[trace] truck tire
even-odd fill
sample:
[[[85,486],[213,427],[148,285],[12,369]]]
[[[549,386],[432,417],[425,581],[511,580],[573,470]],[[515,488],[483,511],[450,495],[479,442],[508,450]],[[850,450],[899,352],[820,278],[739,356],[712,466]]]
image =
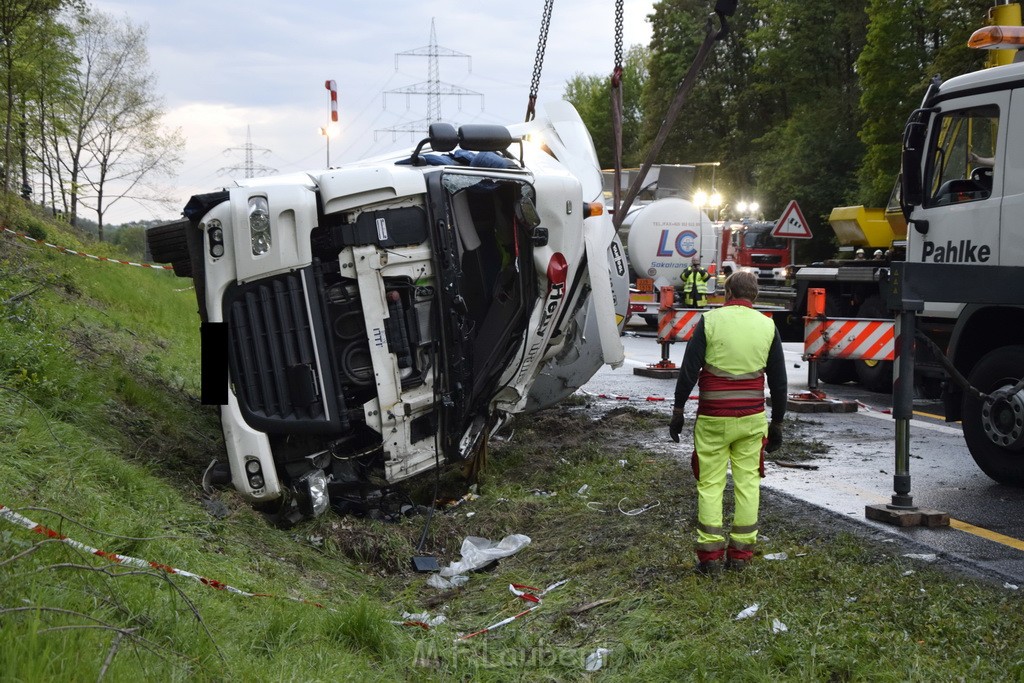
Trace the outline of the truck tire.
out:
[[[187,233],[189,226],[188,221],[179,221],[152,227],[146,230],[146,241],[153,260],[158,263],[169,264],[173,266],[175,275],[179,277],[192,277],[192,268]]]
[[[858,380],[863,387],[869,391],[881,393],[891,393],[893,377],[893,361],[865,360],[853,360]],[[891,319],[891,315],[882,303],[881,298],[876,295],[868,298],[863,302],[858,310],[857,317],[861,318],[884,319]]]
[[[828,359],[817,361],[818,369],[818,379],[824,383],[833,384],[843,384],[855,380],[857,376],[854,361],[843,359]],[[832,295],[826,295],[825,317],[843,317],[839,299]]]
[[[1024,391],[988,404],[965,391],[962,403],[962,422],[965,439],[971,454],[978,466],[987,476],[1000,483],[1013,486],[1024,486]],[[1024,346],[1007,346],[990,351],[975,365],[969,376],[970,385],[989,395],[998,389],[1015,385],[1024,374]]]

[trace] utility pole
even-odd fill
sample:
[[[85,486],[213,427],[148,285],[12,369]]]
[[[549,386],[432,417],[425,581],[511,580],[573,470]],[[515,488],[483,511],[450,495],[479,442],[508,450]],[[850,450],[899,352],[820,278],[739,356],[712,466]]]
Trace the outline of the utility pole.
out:
[[[391,133],[394,140],[399,133],[409,133],[411,138],[425,134],[429,124],[441,121],[441,98],[454,96],[458,98],[460,112],[462,97],[479,97],[483,109],[483,94],[440,80],[439,60],[443,57],[466,59],[469,63],[471,72],[471,57],[463,53],[438,45],[434,20],[432,17],[429,45],[395,54],[397,71],[400,57],[426,57],[428,61],[428,79],[422,82],[384,92],[384,106],[387,107],[387,95],[405,95],[408,110],[411,96],[420,95],[427,97],[427,118],[385,129],[375,130],[375,141],[380,133]]]
[[[247,126],[246,143],[241,147],[235,147],[224,150],[224,154],[240,151],[244,153],[244,165],[219,168],[218,173],[224,175],[232,175],[242,171],[243,178],[250,178],[268,175],[275,173],[276,169],[254,162],[254,151],[263,154],[271,153],[269,149],[253,146],[251,138],[251,127]]]

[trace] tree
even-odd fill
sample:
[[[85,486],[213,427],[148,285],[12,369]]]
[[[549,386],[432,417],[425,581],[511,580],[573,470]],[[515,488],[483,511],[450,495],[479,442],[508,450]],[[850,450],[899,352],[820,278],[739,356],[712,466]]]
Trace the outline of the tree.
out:
[[[591,133],[602,168],[611,168],[614,163],[614,139],[611,94],[611,76],[577,74],[567,82],[563,97],[574,105]],[[642,120],[641,97],[647,78],[647,63],[649,52],[647,47],[636,45],[628,49],[623,61],[622,89],[623,93],[623,166],[638,165],[643,157],[640,143]]]
[[[45,36],[51,19],[65,6],[72,4],[67,0],[0,0],[0,66],[6,96],[3,101],[5,107],[3,133],[3,189],[9,198],[14,181],[13,164],[16,151],[20,154],[27,143],[24,116],[26,109],[27,73],[45,68],[45,62],[33,61],[32,57],[41,36]],[[15,150],[16,142],[20,144],[20,149]]]
[[[869,205],[883,205],[887,200],[900,168],[900,152],[903,128],[911,112],[919,105],[931,76],[950,77],[980,68],[984,54],[966,48],[966,41],[972,31],[981,25],[989,0],[915,0],[903,3],[892,3],[885,0],[871,0],[868,10],[869,22],[866,44],[856,63],[863,91],[860,103],[864,116],[861,138],[866,148],[864,162],[859,172],[860,202]]]
[[[99,239],[103,238],[102,222],[104,212],[116,201],[123,198],[158,202],[162,199],[154,193],[137,193],[153,175],[173,172],[183,143],[179,132],[162,133],[160,125],[163,114],[160,101],[151,88],[155,80],[149,71],[145,29],[133,24],[127,19],[119,22],[105,14],[93,12],[83,15],[76,33],[80,63],[75,80],[76,89],[67,134],[63,140],[65,155],[61,161],[68,174],[69,192],[69,211],[72,223],[76,221],[80,202],[97,213],[99,228]]]

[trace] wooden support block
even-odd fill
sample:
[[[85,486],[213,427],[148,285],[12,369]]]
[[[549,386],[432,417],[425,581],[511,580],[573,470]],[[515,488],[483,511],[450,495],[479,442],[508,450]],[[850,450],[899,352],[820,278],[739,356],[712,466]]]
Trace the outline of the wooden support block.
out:
[[[869,519],[902,527],[918,526],[921,522],[921,513],[917,508],[908,510],[900,509],[894,509],[884,504],[877,505],[868,505],[865,509],[865,516]]]
[[[650,367],[640,368],[638,367],[633,369],[634,374],[640,376],[661,379],[674,379],[678,376],[679,368],[670,369],[654,368]]]
[[[795,413],[849,413],[856,412],[858,407],[856,402],[833,399],[809,400],[791,398],[787,400],[787,411]]]
[[[902,527],[921,526],[932,528],[949,526],[949,514],[938,510],[922,508],[903,509],[895,508],[885,504],[865,506],[865,516],[869,519]]]

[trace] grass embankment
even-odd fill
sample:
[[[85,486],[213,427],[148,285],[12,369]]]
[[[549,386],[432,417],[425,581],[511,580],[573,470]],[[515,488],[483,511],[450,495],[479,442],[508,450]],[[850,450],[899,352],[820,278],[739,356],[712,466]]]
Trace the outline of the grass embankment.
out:
[[[1018,680],[1024,673],[1019,644],[1024,619],[1018,594],[914,564],[891,545],[876,545],[807,520],[781,501],[764,499],[760,553],[787,553],[788,560],[758,560],[748,571],[712,581],[692,575],[693,478],[674,456],[639,445],[666,428],[663,414],[582,405],[579,399],[518,422],[493,444],[479,497],[434,514],[426,547],[444,565],[455,560],[468,534],[496,540],[514,532],[531,536],[532,544],[453,591],[430,589],[408,566],[425,521],[421,515],[392,522],[330,515],[286,531],[270,527],[229,492],[205,497],[198,483],[205,464],[222,452],[216,415],[197,406],[198,349],[194,294],[170,274],[77,259],[0,237],[0,253],[0,503],[92,547],[185,569],[247,591],[279,596],[252,598],[212,589],[184,577],[110,562],[0,520],[0,680],[26,680],[527,680]],[[495,631],[456,643],[457,639],[532,606],[508,591],[511,582],[543,588],[565,579],[533,612]],[[447,621],[429,630],[393,624],[403,611],[445,616]],[[389,499],[428,501],[435,483],[429,475]],[[466,484],[449,471],[440,480],[441,498],[459,498]],[[584,671],[584,659],[600,647],[608,650],[600,673]],[[795,440],[787,446],[791,460],[819,446]],[[761,607],[753,617],[736,621],[736,614],[755,603]],[[75,239],[47,227],[52,242]],[[318,601],[323,609],[287,597]]]

